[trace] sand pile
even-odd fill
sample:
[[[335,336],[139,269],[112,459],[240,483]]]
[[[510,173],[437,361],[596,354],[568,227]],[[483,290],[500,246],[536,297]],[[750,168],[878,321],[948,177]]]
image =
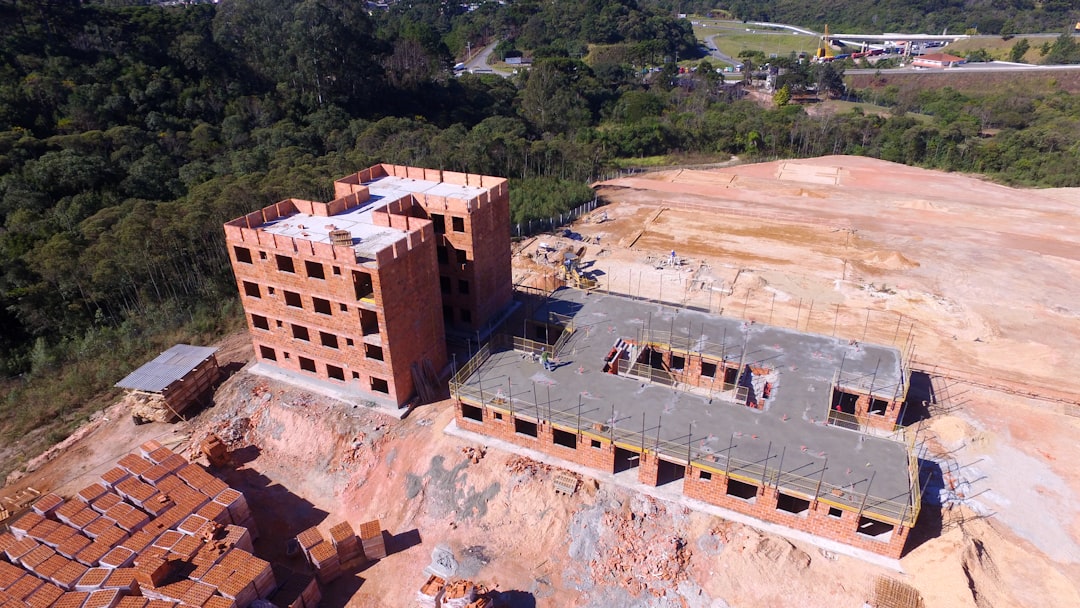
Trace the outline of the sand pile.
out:
[[[860,260],[865,264],[878,268],[890,270],[901,270],[919,267],[919,262],[909,259],[901,253],[896,251],[888,251],[876,250],[864,255]]]

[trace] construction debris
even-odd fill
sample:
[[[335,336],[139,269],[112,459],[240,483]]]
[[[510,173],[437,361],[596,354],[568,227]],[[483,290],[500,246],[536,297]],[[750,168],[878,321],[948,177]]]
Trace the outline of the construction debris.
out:
[[[229,451],[227,447],[216,434],[211,434],[204,438],[200,444],[200,450],[207,458],[212,467],[222,467],[228,464],[229,458]]]
[[[478,464],[481,459],[486,455],[486,449],[482,448],[464,447],[460,450],[470,461],[473,464]]]
[[[550,472],[552,468],[551,466],[527,457],[515,456],[510,459],[507,463],[507,469],[512,473],[523,473],[533,477]]]
[[[431,575],[418,591],[416,597],[416,606],[426,608],[432,607],[443,608],[491,608],[494,602],[489,589],[470,580],[447,581],[440,577]]]
[[[416,598],[418,605],[427,607],[432,606],[436,606],[441,598],[446,582],[445,580],[435,575],[431,575],[418,591]]]
[[[477,597],[477,589],[475,584],[467,580],[460,580],[458,581],[450,582],[444,587],[441,598],[438,605],[442,608],[467,608]]]

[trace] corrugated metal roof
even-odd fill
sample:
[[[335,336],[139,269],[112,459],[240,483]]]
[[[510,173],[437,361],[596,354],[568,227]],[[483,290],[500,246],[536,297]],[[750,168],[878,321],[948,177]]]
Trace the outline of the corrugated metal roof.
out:
[[[161,392],[173,382],[182,378],[194,369],[203,361],[215,353],[217,349],[212,347],[201,347],[183,344],[177,344],[134,371],[126,377],[115,384],[116,387],[153,392]]]

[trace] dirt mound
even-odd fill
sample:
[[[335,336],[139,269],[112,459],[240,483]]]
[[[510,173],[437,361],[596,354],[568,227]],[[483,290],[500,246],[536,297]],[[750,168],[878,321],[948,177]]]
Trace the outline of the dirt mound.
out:
[[[968,423],[959,417],[946,415],[934,418],[930,421],[929,429],[935,433],[942,444],[947,446],[951,446],[959,444],[969,440],[977,434],[976,430]]]
[[[878,268],[892,270],[902,270],[919,267],[919,262],[911,260],[898,251],[887,251],[877,250],[863,256],[861,260],[864,264]]]
[[[803,571],[811,566],[811,556],[783,538],[763,535],[752,529],[747,528],[741,531],[741,542],[737,541],[736,550],[746,555],[748,560],[759,570],[763,572],[770,572],[776,569],[791,570],[799,572]]]

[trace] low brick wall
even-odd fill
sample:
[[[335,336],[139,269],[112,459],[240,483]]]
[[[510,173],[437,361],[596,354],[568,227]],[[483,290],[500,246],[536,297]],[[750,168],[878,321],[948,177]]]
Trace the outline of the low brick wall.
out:
[[[685,472],[683,493],[688,497],[770,522],[806,532],[881,555],[900,558],[910,529],[896,525],[891,533],[876,538],[859,533],[859,514],[838,508],[831,516],[829,503],[822,501],[810,501],[809,507],[802,513],[794,513],[776,508],[780,492],[777,488],[739,480],[752,485],[757,492],[750,500],[727,494],[729,478],[690,466]],[[572,428],[569,433],[576,438],[576,448],[555,443],[553,428],[549,423],[521,416],[525,424],[536,423],[536,437],[516,431],[515,418],[508,412],[457,401],[455,409],[456,421],[460,428],[506,441],[515,445],[532,449],[607,473],[615,472],[617,448],[599,432],[584,431],[577,436]],[[637,471],[639,483],[657,486],[662,460],[651,452],[641,453]],[[665,464],[666,470],[685,465],[681,463]]]

